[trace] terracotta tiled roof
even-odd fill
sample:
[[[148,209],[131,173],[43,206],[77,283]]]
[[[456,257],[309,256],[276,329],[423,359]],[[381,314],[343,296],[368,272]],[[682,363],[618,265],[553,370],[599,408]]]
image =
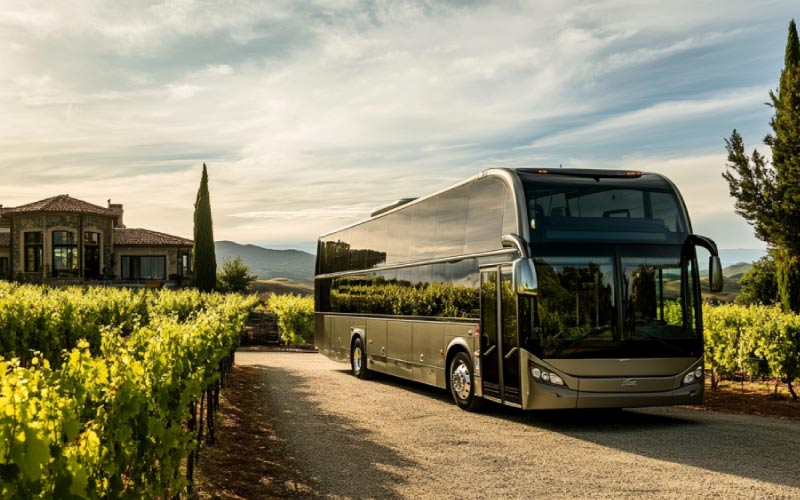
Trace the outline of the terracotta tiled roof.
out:
[[[0,232],[0,248],[10,247],[10,233],[4,232]]]
[[[114,246],[193,246],[192,240],[167,234],[149,230],[136,228],[114,228]]]
[[[73,198],[68,195],[60,195],[13,208],[3,209],[4,215],[10,215],[23,213],[40,212],[58,212],[77,213],[98,215],[113,216],[114,214],[110,209],[106,208]]]

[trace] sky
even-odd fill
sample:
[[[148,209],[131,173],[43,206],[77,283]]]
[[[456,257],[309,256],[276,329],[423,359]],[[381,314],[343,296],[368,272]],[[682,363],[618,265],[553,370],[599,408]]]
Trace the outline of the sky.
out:
[[[191,237],[194,202],[204,161],[209,170],[215,239],[314,251],[316,236],[366,217],[373,208],[400,198],[425,195],[490,167],[559,167],[636,169],[663,173],[675,182],[688,205],[695,232],[714,238],[721,248],[765,248],[735,211],[722,175],[726,161],[724,140],[736,127],[748,148],[770,153],[763,143],[773,111],[765,104],[781,73],[788,24],[800,11],[797,1],[632,1],[610,0],[562,2],[314,1],[28,1],[0,0],[0,205],[15,206],[63,193],[103,206],[108,199],[125,205],[125,224]]]

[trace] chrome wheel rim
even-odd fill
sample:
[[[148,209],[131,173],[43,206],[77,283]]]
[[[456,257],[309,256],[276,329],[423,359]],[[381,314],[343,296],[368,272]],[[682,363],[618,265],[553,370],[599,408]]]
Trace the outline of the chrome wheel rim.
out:
[[[451,378],[451,386],[455,395],[461,400],[465,400],[469,398],[471,387],[470,374],[469,369],[463,361],[459,361],[457,367],[452,371]]]
[[[362,363],[362,351],[360,346],[356,346],[353,351],[353,369],[355,373],[359,373],[361,371]]]

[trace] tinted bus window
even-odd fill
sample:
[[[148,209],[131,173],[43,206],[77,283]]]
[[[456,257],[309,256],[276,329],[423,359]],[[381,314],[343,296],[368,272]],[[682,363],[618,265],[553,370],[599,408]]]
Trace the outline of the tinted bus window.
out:
[[[333,272],[339,272],[348,270],[349,266],[349,254],[350,246],[348,240],[349,235],[347,230],[339,232],[335,235],[336,239],[334,243],[333,268]]]
[[[367,224],[369,235],[369,247],[366,264],[367,269],[373,268],[385,264],[387,259],[387,244],[389,239],[388,228],[388,217],[381,217],[371,221]]]
[[[677,198],[667,182],[656,176],[634,180],[620,179],[566,178],[556,175],[522,175],[533,241],[577,240],[630,241],[649,242],[683,243],[687,232],[687,226]]]
[[[457,262],[434,264],[432,270],[432,276],[431,293],[439,297],[436,301],[439,305],[439,315],[444,317],[475,318],[480,318],[479,289],[479,277],[476,259],[465,259]]]
[[[503,208],[505,203],[506,189],[501,181],[491,178],[485,178],[474,182],[471,186],[467,219],[466,248],[467,253],[487,251],[502,248],[500,239],[503,226]]]
[[[317,251],[316,274],[325,274],[329,272],[328,269],[327,246],[327,239],[318,239]]]
[[[515,234],[521,236],[519,233],[517,217],[518,219],[518,210],[516,198],[514,197],[512,193],[506,190],[505,203],[503,210],[503,218],[502,235],[509,234]]]
[[[462,255],[465,251],[467,212],[469,201],[469,185],[458,187],[440,195],[437,210],[435,236],[436,245],[435,256],[440,257]]]
[[[404,235],[404,239],[410,239],[411,245],[409,256],[409,261],[414,261],[435,258],[435,222],[438,197],[434,197],[417,203],[412,206],[412,222],[411,233]]]
[[[349,270],[362,270],[366,268],[366,261],[367,251],[369,247],[368,235],[368,229],[366,224],[361,224],[347,230],[348,234],[348,243],[350,244],[349,257]]]
[[[391,214],[386,217],[389,219],[388,223],[389,239],[387,243],[388,256],[387,257],[387,264],[395,264],[408,261],[409,257],[409,244],[411,237],[411,210],[407,208]]]
[[[669,231],[677,233],[684,233],[689,231],[683,226],[683,220],[674,196],[670,193],[654,192],[649,192],[649,202],[651,207],[652,213],[657,215],[664,223]]]

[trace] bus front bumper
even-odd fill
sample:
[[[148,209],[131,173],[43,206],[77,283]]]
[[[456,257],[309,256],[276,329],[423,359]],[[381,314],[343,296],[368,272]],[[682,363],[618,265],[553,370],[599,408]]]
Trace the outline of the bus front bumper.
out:
[[[580,408],[625,408],[678,405],[698,405],[703,403],[703,382],[684,385],[676,389],[667,391],[651,392],[583,392],[536,382],[532,382],[531,390],[527,395],[523,409],[557,409]]]

